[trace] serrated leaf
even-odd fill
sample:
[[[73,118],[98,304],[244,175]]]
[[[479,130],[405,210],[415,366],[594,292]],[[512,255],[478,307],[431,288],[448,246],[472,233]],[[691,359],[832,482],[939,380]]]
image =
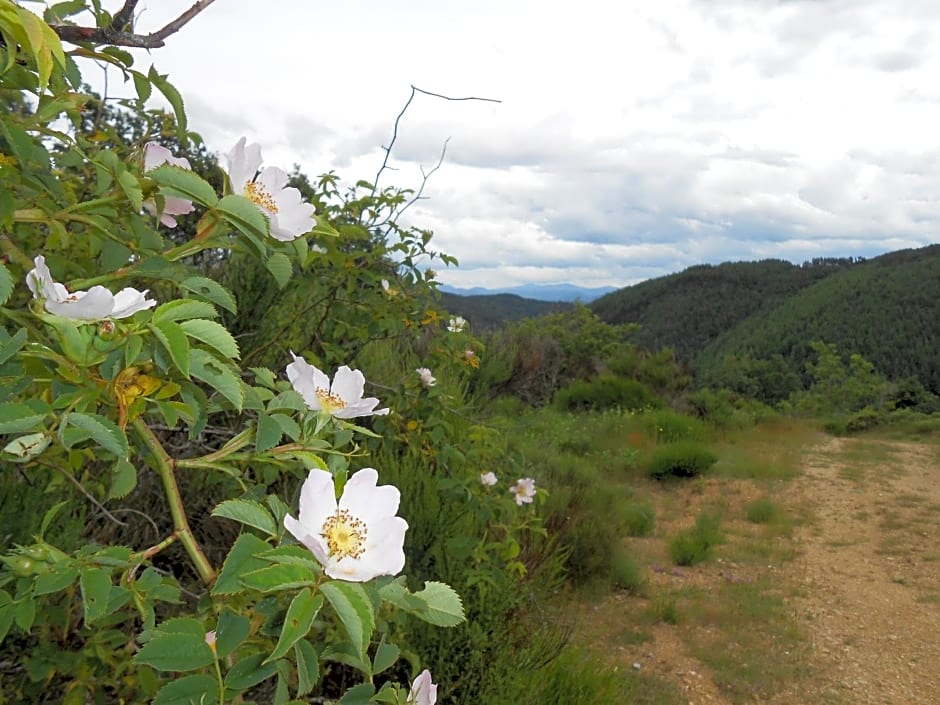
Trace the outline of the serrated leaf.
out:
[[[253,654],[242,659],[231,668],[226,675],[224,681],[225,687],[238,691],[252,687],[272,676],[277,672],[277,663],[264,663],[264,654]]]
[[[138,96],[138,100],[142,103],[146,102],[150,98],[152,91],[152,85],[149,80],[144,74],[132,70],[131,73],[135,87]]]
[[[204,628],[202,622],[194,618],[188,617],[175,617],[164,621],[155,629],[155,634],[159,635],[182,634],[187,634],[197,636],[204,635]]]
[[[107,418],[96,414],[89,414],[74,412],[69,412],[62,417],[62,429],[67,425],[74,426],[88,433],[90,438],[102,447],[120,458],[127,458],[129,452],[127,439],[124,433],[114,422]]]
[[[191,319],[183,321],[179,325],[188,336],[196,339],[208,345],[226,357],[235,359],[239,357],[239,349],[236,341],[226,328],[214,321],[203,319]]]
[[[211,516],[227,518],[258,529],[271,536],[277,536],[277,528],[274,518],[266,507],[259,502],[243,499],[224,500],[213,511]]]
[[[242,196],[231,194],[222,198],[215,207],[215,210],[221,214],[223,218],[239,231],[248,236],[263,240],[268,235],[269,227],[267,219],[260,209],[251,201]]]
[[[297,441],[300,435],[300,426],[295,420],[285,414],[278,413],[270,415],[270,418],[274,420],[280,427],[283,434],[288,436],[293,441]]]
[[[318,656],[313,646],[305,639],[301,639],[293,646],[297,669],[298,682],[297,689],[297,695],[302,696],[312,691],[319,679],[319,669]]]
[[[0,643],[2,643],[12,624],[14,619],[15,610],[15,606],[10,595],[5,590],[0,590]]]
[[[85,568],[80,575],[80,583],[83,601],[84,619],[86,626],[106,615],[112,585],[110,568]]]
[[[20,603],[16,605],[14,616],[15,616],[15,622],[21,631],[25,632],[29,632],[35,619],[36,605],[36,601],[25,597]]]
[[[108,499],[120,499],[126,496],[136,487],[137,481],[137,471],[135,466],[126,459],[121,458],[115,464],[112,469],[111,478],[111,485],[108,495]]]
[[[139,180],[130,172],[125,170],[120,172],[117,178],[118,183],[133,207],[136,211],[140,211],[143,206],[143,195]]]
[[[322,568],[310,550],[303,546],[291,544],[286,544],[270,550],[260,555],[263,560],[273,563],[278,563],[298,565],[314,573],[322,573]],[[268,500],[272,499],[269,495]]]
[[[244,403],[244,386],[237,373],[232,367],[222,362],[206,351],[199,349],[192,349],[190,356],[190,372],[192,376],[204,382],[217,391],[231,403],[240,412]]]
[[[20,350],[26,343],[28,335],[25,328],[21,328],[11,337],[5,340],[0,346],[0,364],[4,363]]]
[[[257,452],[261,453],[276,446],[280,440],[282,433],[282,427],[276,420],[265,414],[260,414],[257,421],[256,438],[255,445]]]
[[[398,646],[382,641],[377,648],[373,661],[373,665],[372,669],[374,675],[391,667],[399,658],[401,651]]]
[[[322,606],[324,601],[322,595],[314,595],[310,588],[303,588],[292,600],[287,611],[279,638],[274,650],[264,662],[269,662],[283,657],[294,645],[297,641],[305,637],[312,627],[313,622]]]
[[[4,305],[8,300],[13,291],[14,286],[12,277],[4,265],[0,264],[0,306]]]
[[[188,633],[176,633],[166,634],[160,633],[147,642],[134,657],[134,663],[148,665],[162,671],[186,671],[198,669],[211,664],[214,660],[214,655],[205,640],[205,634],[196,635]]]
[[[359,654],[364,654],[375,626],[373,606],[363,587],[357,583],[352,583],[340,581],[331,581],[320,586],[320,591],[327,599],[343,625],[353,647]]]
[[[216,649],[219,657],[224,658],[234,651],[249,635],[251,627],[251,623],[248,617],[237,615],[225,608],[220,616],[216,630]]]
[[[152,318],[152,322],[169,321],[177,321],[196,318],[211,319],[217,318],[218,314],[214,306],[208,302],[191,299],[177,299],[161,305],[155,309]]]
[[[72,585],[79,576],[78,569],[63,566],[60,571],[55,569],[47,573],[40,574],[36,579],[33,590],[33,595],[37,595],[49,594],[60,591]]]
[[[289,258],[281,252],[276,252],[269,257],[265,263],[265,266],[272,275],[280,288],[284,288],[291,278],[293,271],[293,266]]]
[[[169,354],[174,364],[184,377],[190,378],[190,346],[187,337],[180,324],[170,320],[154,321],[149,327],[154,335]]]
[[[161,188],[161,192],[166,196],[176,197],[186,199],[207,207],[213,207],[218,201],[218,197],[213,187],[201,177],[193,171],[182,167],[167,164],[154,168],[145,174],[154,180]]]
[[[303,566],[288,564],[274,564],[261,569],[246,573],[241,576],[241,583],[247,587],[263,592],[269,592],[309,586],[315,584],[316,574]]]
[[[234,314],[238,313],[235,299],[230,291],[210,278],[194,276],[183,280],[180,284],[182,288],[219,306]]]
[[[269,565],[256,556],[271,549],[266,542],[252,534],[246,533],[239,536],[225,560],[221,571],[211,591],[212,595],[231,594],[244,591],[239,579],[244,573],[253,571]]]
[[[447,627],[452,627],[464,621],[465,617],[461,600],[458,594],[447,584],[433,581],[425,582],[425,588],[413,595],[423,601],[425,606],[422,610],[413,613],[423,620],[436,626]]]
[[[0,404],[0,434],[11,434],[35,431],[40,429],[47,414],[43,413],[37,413],[37,410],[26,404],[17,402]]]
[[[347,690],[339,701],[339,705],[371,705],[372,697],[375,693],[375,687],[370,683],[362,683]]]
[[[188,676],[169,682],[158,691],[151,705],[217,705],[218,685],[215,679],[206,675],[198,674]]]
[[[183,100],[176,88],[166,80],[166,76],[158,73],[154,67],[151,67],[148,76],[153,85],[160,90],[173,108],[177,126],[177,131],[181,138],[185,140],[187,125],[187,117],[184,109]]]

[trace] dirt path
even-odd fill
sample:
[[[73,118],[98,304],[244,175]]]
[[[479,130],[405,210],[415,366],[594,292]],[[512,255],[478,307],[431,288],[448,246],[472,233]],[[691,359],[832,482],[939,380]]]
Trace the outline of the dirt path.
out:
[[[751,702],[766,705],[940,705],[940,449],[934,445],[863,439],[824,438],[804,454],[802,475],[778,488],[775,500],[806,517],[787,541],[792,559],[737,562],[727,556],[690,569],[658,568],[670,565],[661,548],[651,555],[651,596],[645,600],[622,594],[613,594],[601,604],[585,605],[581,626],[604,646],[608,657],[618,668],[639,670],[674,684],[682,705],[732,705]],[[659,595],[695,593],[716,596],[736,582],[757,585],[779,585],[786,615],[801,636],[795,651],[774,650],[781,631],[768,630],[770,660],[765,656],[766,679],[777,678],[768,698],[760,694],[760,673],[749,690],[734,692],[734,682],[710,670],[694,655],[715,631],[725,630],[733,611],[719,614],[710,624],[699,615],[709,607],[698,598],[696,621],[639,625]],[[748,481],[710,479],[676,499],[681,514],[688,518],[719,496],[729,509],[728,530],[742,536],[752,530],[740,516],[740,507],[764,491]],[[726,635],[720,643],[732,659],[748,660],[747,650],[737,651],[734,638]],[[776,655],[796,665],[781,678],[768,665]],[[637,644],[623,643],[623,634],[632,634],[637,629],[648,637]],[[763,630],[759,618],[744,629]],[[669,524],[661,532],[668,537],[677,527]]]
[[[802,581],[804,595],[792,604],[813,646],[812,675],[802,686],[806,703],[850,703],[854,705],[907,705],[940,703],[940,464],[934,446],[861,440],[829,439],[807,455],[803,474],[789,489],[813,506],[817,521],[799,531],[800,556],[792,565],[794,581]]]

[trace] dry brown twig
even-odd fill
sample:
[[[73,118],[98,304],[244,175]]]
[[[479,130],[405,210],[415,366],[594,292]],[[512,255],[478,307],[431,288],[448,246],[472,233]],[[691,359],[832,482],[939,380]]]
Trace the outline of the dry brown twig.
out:
[[[87,27],[64,24],[50,24],[51,29],[64,41],[72,43],[88,43],[98,45],[107,45],[149,49],[163,47],[167,38],[177,32],[197,15],[214,2],[214,0],[198,0],[186,11],[157,31],[144,35],[136,34],[132,31],[126,31],[132,24],[134,10],[139,0],[127,0],[121,9],[114,15],[110,24],[105,27]]]

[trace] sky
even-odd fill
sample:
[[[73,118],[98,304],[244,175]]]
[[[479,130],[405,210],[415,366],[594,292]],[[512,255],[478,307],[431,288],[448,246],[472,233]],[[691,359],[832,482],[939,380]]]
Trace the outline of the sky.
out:
[[[418,188],[447,145],[443,162],[405,217],[407,223],[434,231],[433,248],[459,258],[459,268],[434,267],[445,285],[496,288],[532,283],[621,287],[703,263],[780,258],[799,263],[815,257],[870,255],[940,242],[940,3],[935,0],[662,0],[641,2],[526,0],[346,0],[217,0],[158,50],[137,53],[137,69],[154,64],[181,91],[192,129],[203,135],[209,149],[223,155],[242,135],[262,146],[266,165],[300,168],[311,177],[332,170],[349,182],[374,179],[411,86],[456,98],[478,97],[501,101],[450,101],[419,94],[406,111],[381,185]],[[191,0],[140,0],[136,31],[152,32],[190,6]],[[108,81],[109,96],[133,95],[113,71]]]

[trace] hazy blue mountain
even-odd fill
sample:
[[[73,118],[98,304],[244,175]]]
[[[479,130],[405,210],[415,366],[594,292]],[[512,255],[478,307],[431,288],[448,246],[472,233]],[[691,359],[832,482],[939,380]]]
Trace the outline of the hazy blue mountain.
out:
[[[483,296],[499,294],[513,294],[528,299],[553,302],[571,302],[580,300],[585,303],[592,301],[610,292],[615,291],[616,287],[585,288],[570,284],[528,284],[510,287],[496,288],[491,289],[480,287],[476,287],[465,289],[444,285],[440,287],[441,291],[462,296]]]

